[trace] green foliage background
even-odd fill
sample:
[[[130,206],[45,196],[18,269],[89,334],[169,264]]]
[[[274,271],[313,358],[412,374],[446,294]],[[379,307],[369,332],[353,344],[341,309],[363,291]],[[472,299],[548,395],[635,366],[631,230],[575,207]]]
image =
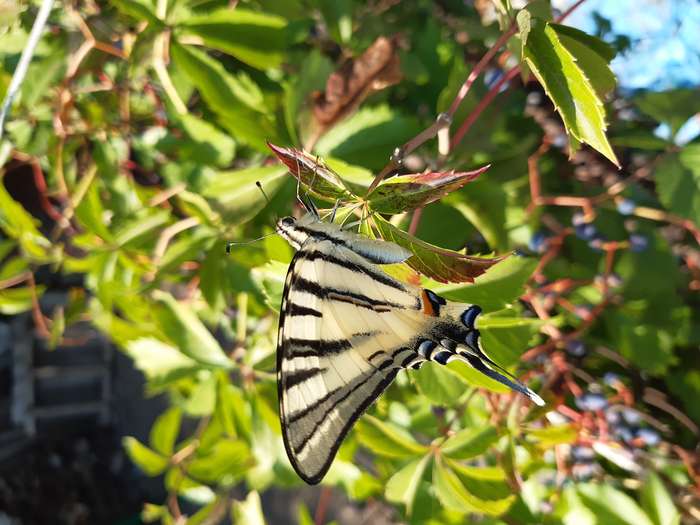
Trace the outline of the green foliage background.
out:
[[[700,387],[698,311],[698,218],[700,214],[700,144],[696,141],[681,147],[652,135],[658,122],[677,129],[697,111],[698,91],[618,95],[608,63],[616,51],[593,37],[554,23],[548,4],[537,1],[518,13],[506,2],[494,2],[498,21],[485,24],[476,10],[459,2],[271,2],[177,1],[119,0],[101,5],[85,3],[54,10],[7,124],[0,151],[5,179],[31,176],[40,198],[35,208],[0,184],[0,313],[11,315],[32,309],[48,283],[46,272],[81,277],[66,306],[39,315],[39,331],[56,347],[71,324],[88,320],[111,337],[147,377],[149,394],[167,393],[172,405],[154,424],[147,444],[130,437],[123,442],[132,460],[149,476],[162,476],[167,491],[201,506],[187,523],[204,523],[218,515],[242,524],[264,521],[259,494],[276,485],[292,491],[301,484],[287,462],[279,432],[274,367],[277,312],[291,248],[274,235],[224,254],[225,240],[248,240],[272,232],[275,219],[294,210],[296,182],[272,156],[265,142],[299,147],[311,133],[310,96],[347,57],[360,55],[377,37],[402,33],[401,83],[371,95],[352,115],[330,127],[312,149],[356,192],[344,201],[351,206],[394,151],[446,110],[475,63],[505,31],[511,31],[504,69],[522,63],[520,79],[497,97],[445,159],[432,141],[413,153],[410,165],[462,171],[490,164],[486,174],[424,209],[415,236],[438,247],[481,253],[531,249],[530,257],[511,256],[471,283],[422,282],[446,297],[480,304],[486,312],[481,325],[485,348],[500,363],[514,370],[526,350],[540,348],[518,371],[549,403],[537,410],[461,364],[404,373],[350,433],[324,483],[361,505],[373,499],[394,507],[396,519],[416,523],[461,523],[478,515],[481,523],[669,524],[688,519],[694,472],[686,470],[697,441]],[[36,4],[0,4],[0,95],[6,90],[36,14]],[[395,209],[365,226],[366,234],[395,239],[408,229],[415,203],[388,180],[383,185]],[[454,116],[453,132],[484,98],[493,85],[479,78]],[[143,517],[174,524],[178,510],[167,502],[152,502]],[[435,251],[406,236],[404,240],[435,272],[441,263]],[[545,196],[566,196],[580,200],[533,199],[531,184],[536,170]],[[640,416],[626,435],[612,415],[626,411]],[[578,461],[575,447],[595,450],[593,460]],[[642,437],[640,427],[662,433],[660,442]],[[312,523],[309,510],[301,506],[297,523]],[[180,431],[184,419],[195,421],[195,433]],[[649,399],[651,387],[672,411]],[[268,204],[254,183],[258,180],[272,200]],[[596,408],[587,396],[604,401]]]

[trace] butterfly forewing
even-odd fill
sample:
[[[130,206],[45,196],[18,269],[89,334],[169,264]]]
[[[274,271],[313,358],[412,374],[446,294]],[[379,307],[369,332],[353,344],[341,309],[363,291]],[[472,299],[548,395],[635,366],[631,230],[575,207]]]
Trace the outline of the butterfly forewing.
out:
[[[323,477],[343,439],[357,418],[393,380],[399,369],[392,350],[402,348],[405,352],[415,331],[415,323],[402,329],[404,323],[397,313],[421,307],[413,292],[379,270],[361,256],[329,239],[319,241],[308,240],[298,251],[290,267],[284,294],[278,353],[280,409],[285,446],[295,469],[307,482],[316,483]]]

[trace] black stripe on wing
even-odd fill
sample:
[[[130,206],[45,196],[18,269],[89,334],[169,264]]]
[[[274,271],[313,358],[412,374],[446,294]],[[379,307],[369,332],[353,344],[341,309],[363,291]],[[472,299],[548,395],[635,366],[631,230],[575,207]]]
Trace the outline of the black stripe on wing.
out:
[[[375,281],[403,292],[407,292],[404,284],[392,278],[382,271],[374,269],[368,266],[358,264],[318,250],[305,252],[303,256],[304,260],[312,261],[321,260],[329,264],[339,266],[349,270],[353,272],[363,274],[368,276]]]
[[[300,276],[293,278],[294,284],[294,289],[303,292],[311,294],[321,299],[350,303],[360,307],[372,310],[378,312],[388,312],[394,309],[405,309],[406,307],[396,303],[374,299],[363,294],[334,288],[326,287]]]

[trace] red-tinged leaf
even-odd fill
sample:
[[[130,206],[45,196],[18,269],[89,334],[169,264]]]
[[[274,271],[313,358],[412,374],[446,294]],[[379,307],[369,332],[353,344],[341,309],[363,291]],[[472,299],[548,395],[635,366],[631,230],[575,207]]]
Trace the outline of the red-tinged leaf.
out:
[[[393,242],[411,251],[413,255],[406,262],[410,267],[428,277],[440,282],[473,282],[475,278],[481,275],[494,265],[508,257],[508,255],[489,258],[466,255],[462,253],[437,247],[400,230],[376,214],[373,218],[374,225],[383,239]]]
[[[459,189],[469,182],[474,180],[491,166],[487,165],[476,170],[465,172],[431,172],[398,176],[385,180],[373,190],[367,199],[375,212],[392,214],[400,213],[423,206],[440,199],[451,192]]]
[[[333,203],[336,199],[350,199],[354,196],[345,186],[338,175],[324,164],[321,159],[302,150],[277,146],[268,142],[269,147],[281,161],[288,167],[290,173],[308,190],[310,195]]]

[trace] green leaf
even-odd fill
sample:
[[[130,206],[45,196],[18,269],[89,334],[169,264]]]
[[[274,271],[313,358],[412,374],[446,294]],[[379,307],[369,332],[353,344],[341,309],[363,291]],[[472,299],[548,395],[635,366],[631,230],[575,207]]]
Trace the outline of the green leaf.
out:
[[[286,27],[287,23],[285,19],[271,14],[256,12],[238,7],[234,9],[219,9],[207,15],[192,17],[181,23],[178,29],[187,34],[193,34],[199,36],[206,46],[225,52],[255,68],[263,70],[278,67],[283,61],[287,48]]]
[[[696,144],[686,145],[680,153],[669,153],[658,164],[654,172],[657,192],[662,203],[669,211],[677,215],[693,220],[696,224],[700,225],[700,167],[697,163],[700,159],[700,145]]]
[[[583,502],[598,518],[600,523],[608,525],[653,525],[649,518],[630,496],[608,485],[588,483],[578,485],[577,492]]]
[[[459,476],[447,465],[436,457],[433,470],[433,482],[434,488],[441,503],[450,509],[463,513],[468,512],[480,513],[495,516],[501,515],[507,511],[515,500],[515,495],[497,499],[483,499],[470,492],[465,486]]]
[[[592,36],[575,28],[558,24],[550,24],[556,33],[561,43],[574,57],[578,65],[588,78],[598,94],[601,98],[615,88],[616,79],[608,64],[615,56],[614,48],[600,39]]]
[[[46,261],[47,251],[51,244],[39,231],[37,227],[39,221],[26,211],[23,206],[13,199],[7,191],[3,182],[2,177],[0,177],[0,226],[5,234],[17,240],[24,253],[29,257],[42,261]]]
[[[454,406],[465,392],[467,391],[468,387],[462,377],[451,369],[435,363],[427,363],[427,364],[411,374],[411,376],[415,381],[418,388],[423,395],[432,402],[438,405]]]
[[[494,181],[484,177],[471,184],[467,190],[447,200],[460,213],[479,230],[489,244],[490,248],[496,251],[501,251],[506,249],[508,241],[508,235],[506,229],[506,195],[502,187]]]
[[[338,175],[331,169],[318,157],[312,156],[304,151],[293,148],[287,148],[268,143],[269,147],[292,174],[312,196],[331,202],[337,199],[348,200],[354,197],[347,189]]]
[[[461,430],[450,437],[440,446],[441,452],[453,459],[470,459],[482,455],[493,445],[498,441],[499,437],[498,432],[495,427],[489,426],[483,429],[475,428],[468,428]]]
[[[274,166],[254,167],[239,170],[223,171],[218,172],[209,182],[202,195],[210,200],[212,207],[220,213],[226,222],[239,224],[249,220],[259,213],[266,205],[265,197],[255,183],[259,181],[268,196],[272,196],[284,184],[286,171],[285,166]]]
[[[219,63],[201,51],[190,46],[184,46],[172,41],[171,46],[171,55],[174,63],[189,79],[199,92],[206,103],[220,118],[220,124],[227,129],[239,140],[262,151],[266,151],[266,140],[275,138],[277,132],[273,122],[266,116],[252,109],[235,95],[240,91],[240,86],[236,79]]]
[[[374,225],[383,239],[393,242],[411,251],[414,255],[405,261],[410,267],[428,277],[440,282],[470,282],[504,259],[503,257],[488,258],[471,256],[438,247],[425,242],[397,228],[380,216],[374,216],[372,220]]]
[[[36,292],[37,296],[41,296],[45,290],[45,286],[37,286],[34,291],[29,287],[20,287],[0,289],[0,313],[7,315],[15,315],[19,313],[28,311],[32,309],[34,293]]]
[[[424,457],[411,461],[392,476],[387,482],[385,490],[385,496],[388,501],[406,504],[406,515],[411,515],[416,493],[425,471],[431,459],[432,455],[425,455]]]
[[[204,164],[212,164],[218,166],[226,166],[232,162],[235,152],[235,141],[229,136],[210,123],[193,115],[188,113],[179,116],[181,126],[193,143],[180,143],[178,152],[180,157]]]
[[[700,100],[697,95],[697,89],[693,88],[681,88],[660,92],[655,92],[651,91],[642,93],[632,99],[640,110],[656,120],[658,122],[666,123],[670,126],[672,135],[675,135],[682,126],[694,115],[700,111]]]
[[[651,471],[643,484],[641,492],[641,502],[643,507],[652,519],[655,525],[680,525],[680,515],[675,505],[671,496],[658,475]]]
[[[437,293],[451,300],[480,305],[484,311],[494,311],[505,307],[516,300],[523,292],[523,287],[532,274],[537,264],[537,260],[517,255],[513,255],[504,260],[476,279],[473,284],[447,285],[438,285],[432,288]]]
[[[226,486],[233,486],[254,463],[248,446],[240,440],[223,439],[216,442],[211,449],[205,450],[199,449],[194,459],[186,465],[187,474],[197,481],[211,483],[216,483]]]
[[[232,504],[232,516],[234,525],[265,525],[265,521],[262,508],[260,497],[257,491],[250,491],[244,501],[234,501]]]
[[[136,439],[130,436],[123,438],[123,445],[132,462],[138,466],[147,476],[156,476],[162,473],[167,467],[169,463],[168,459],[155,452],[141,443]]]
[[[428,447],[417,443],[413,437],[405,430],[397,426],[387,422],[382,421],[370,415],[366,415],[357,423],[356,430],[356,434],[360,443],[377,454],[383,456],[397,458],[416,456],[424,454],[428,451]]]
[[[558,444],[573,443],[578,437],[578,432],[576,428],[568,423],[561,425],[555,425],[542,428],[528,428],[524,429],[525,436],[534,439],[540,446],[548,448]]]
[[[461,188],[466,184],[474,180],[490,167],[486,166],[476,170],[465,172],[430,172],[396,176],[381,182],[367,198],[372,209],[377,212],[391,214],[402,213],[423,206],[440,199],[448,194]]]
[[[191,308],[175,300],[170,294],[158,290],[154,292],[154,297],[160,302],[161,307],[158,311],[161,326],[168,337],[177,344],[182,353],[200,363],[207,365],[227,368],[231,368],[232,364],[217,342]]]
[[[138,337],[128,341],[119,341],[125,345],[126,352],[134,362],[135,366],[144,373],[149,380],[164,381],[169,377],[185,374],[198,367],[198,362],[184,355],[178,349],[155,338]],[[109,322],[105,318],[103,322],[98,322],[98,326],[114,337],[118,327],[117,320]],[[122,327],[126,331],[134,332],[130,327]],[[132,337],[139,334],[130,333]]]
[[[158,417],[150,432],[150,443],[151,447],[161,454],[168,456],[172,455],[175,443],[180,430],[180,426],[182,415],[182,411],[177,407],[171,407]]]
[[[158,18],[153,10],[152,3],[142,0],[114,0],[112,3],[122,12],[138,20],[146,21],[159,29],[164,29],[165,27],[164,23]]]
[[[267,306],[272,310],[278,312],[281,305],[284,283],[288,270],[289,265],[278,261],[271,261],[262,267],[252,269],[251,276],[256,285],[263,293],[265,297]]]
[[[563,45],[552,25],[533,18],[527,38],[523,43],[523,53],[528,65],[541,83],[560,114],[568,133],[575,141],[588,143],[615,164],[620,165],[608,142],[605,132],[606,127],[604,107],[587,75],[591,73],[582,69],[583,64],[577,63],[575,56]]]
[[[364,107],[360,109],[351,117],[338,123],[318,141],[315,147],[315,152],[322,156],[338,158],[352,164],[361,166],[371,169],[380,169],[388,160],[390,154],[397,144],[403,144],[420,130],[415,119],[396,112],[385,105],[375,107]]]

